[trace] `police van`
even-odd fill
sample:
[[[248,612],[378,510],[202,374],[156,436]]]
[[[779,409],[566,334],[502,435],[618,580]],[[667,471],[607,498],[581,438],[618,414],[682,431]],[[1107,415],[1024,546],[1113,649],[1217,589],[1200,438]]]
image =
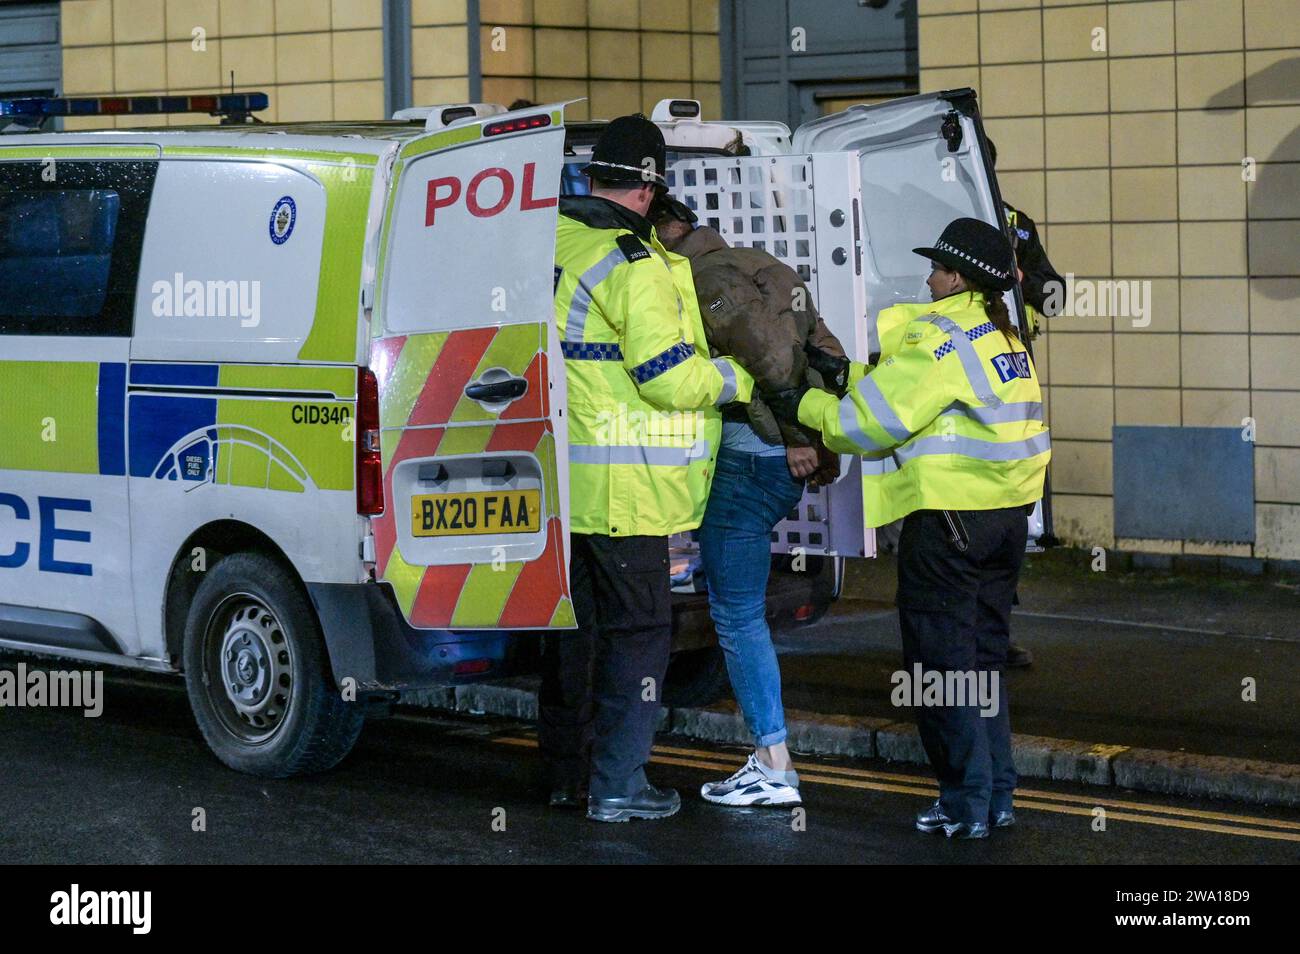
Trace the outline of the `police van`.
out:
[[[519,633],[574,627],[567,572],[567,456],[564,373],[551,311],[557,197],[600,130],[595,122],[566,127],[562,102],[512,111],[479,104],[403,110],[392,121],[225,125],[0,136],[0,648],[184,675],[198,727],[225,764],[257,775],[284,776],[324,770],[345,757],[361,731],[366,700],[503,673]],[[962,91],[840,113],[791,132],[779,123],[703,123],[693,101],[666,101],[654,112],[671,148],[673,190],[733,242],[764,246],[802,271],[830,327],[860,359],[870,352],[868,313],[923,293],[924,263],[910,252],[959,214],[1000,222],[1000,204],[970,91]],[[785,604],[795,615],[814,616],[837,594],[843,556],[873,554],[851,465],[839,483],[810,495],[778,531],[773,550],[791,571]],[[0,101],[0,121],[33,128],[51,116],[194,111],[240,120],[267,104],[264,94]],[[704,632],[702,598],[684,593],[681,631]],[[681,647],[716,660],[703,635]]]

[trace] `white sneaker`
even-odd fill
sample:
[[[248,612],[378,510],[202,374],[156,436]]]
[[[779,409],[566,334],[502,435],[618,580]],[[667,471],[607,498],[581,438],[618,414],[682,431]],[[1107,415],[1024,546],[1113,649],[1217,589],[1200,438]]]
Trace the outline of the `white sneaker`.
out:
[[[759,761],[756,754],[751,754],[743,767],[724,781],[707,783],[701,787],[701,796],[711,803],[728,806],[777,805],[801,805],[797,773],[793,771],[783,772],[768,768]]]

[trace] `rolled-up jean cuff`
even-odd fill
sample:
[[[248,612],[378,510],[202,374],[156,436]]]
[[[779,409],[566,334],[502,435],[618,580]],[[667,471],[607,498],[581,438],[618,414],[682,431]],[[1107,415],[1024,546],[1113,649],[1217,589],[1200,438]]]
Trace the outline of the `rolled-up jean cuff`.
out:
[[[770,747],[781,743],[785,741],[788,735],[786,727],[783,727],[775,732],[764,735],[754,737],[755,745],[758,748]]]

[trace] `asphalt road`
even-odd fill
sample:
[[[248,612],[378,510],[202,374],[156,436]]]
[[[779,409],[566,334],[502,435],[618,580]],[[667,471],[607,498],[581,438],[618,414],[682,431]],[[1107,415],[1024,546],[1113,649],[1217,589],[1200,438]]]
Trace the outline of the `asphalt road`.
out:
[[[202,747],[179,681],[127,675],[107,680],[105,710],[97,720],[59,709],[0,709],[0,863],[227,863],[454,862],[731,863],[816,862],[865,863],[1294,863],[1300,856],[1300,812],[1258,809],[1032,781],[1019,793],[1019,827],[982,842],[950,842],[913,831],[910,817],[934,798],[934,785],[924,773],[877,762],[802,761],[806,811],[802,831],[788,809],[716,809],[693,796],[702,782],[728,775],[740,761],[739,753],[664,737],[650,772],[657,784],[676,786],[685,796],[681,814],[663,822],[603,825],[541,805],[539,760],[528,726],[500,721],[404,715],[368,724],[355,753],[336,770],[314,778],[270,782],[240,775],[223,767]],[[207,831],[192,831],[195,808],[203,809]],[[1105,831],[1092,827],[1098,808],[1106,812]]]

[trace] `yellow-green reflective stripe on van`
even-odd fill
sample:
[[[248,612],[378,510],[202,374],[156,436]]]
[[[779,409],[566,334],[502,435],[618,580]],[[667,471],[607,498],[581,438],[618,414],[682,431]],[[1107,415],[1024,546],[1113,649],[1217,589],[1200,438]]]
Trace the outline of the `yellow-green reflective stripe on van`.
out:
[[[500,618],[516,581],[525,564],[522,560],[517,562],[504,562],[498,567],[490,563],[479,564],[473,567],[466,579],[451,620],[451,627],[495,626]]]
[[[0,160],[86,159],[157,159],[161,151],[159,146],[97,146],[84,144],[29,146],[8,146],[0,143]]]
[[[319,163],[308,163],[307,170],[322,182],[326,191],[327,203],[314,319],[311,332],[299,351],[299,360],[340,361],[356,361],[360,304],[362,263],[373,180],[373,168]]]
[[[413,335],[407,338],[392,370],[386,380],[381,393],[381,428],[405,427],[408,422],[415,403],[424,387],[434,364],[449,336],[446,332]]]
[[[272,366],[265,365],[220,365],[217,386],[224,389],[243,389],[263,391],[300,391],[328,393],[340,398],[355,397],[357,371],[352,367]]]
[[[351,404],[344,402],[220,398],[217,407],[217,427],[229,426],[246,446],[238,449],[224,461],[219,457],[218,481],[253,487],[267,487],[269,475],[275,472],[271,458],[288,452],[305,470],[317,488],[328,490],[352,490],[355,477],[355,447]],[[332,413],[328,418],[312,423],[294,420],[310,409]]]
[[[99,362],[0,361],[0,469],[95,474],[99,472],[98,390],[100,369]]]

